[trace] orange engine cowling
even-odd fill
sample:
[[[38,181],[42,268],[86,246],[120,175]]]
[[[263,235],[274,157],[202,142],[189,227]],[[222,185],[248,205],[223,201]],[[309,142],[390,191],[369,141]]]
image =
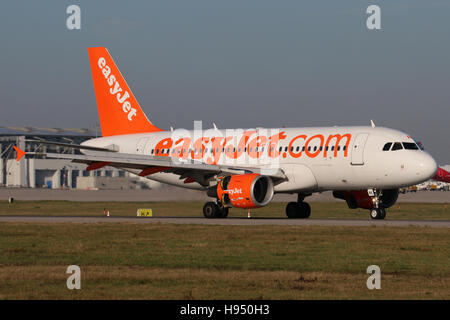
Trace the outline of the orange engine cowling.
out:
[[[366,190],[355,190],[351,191],[333,191],[333,197],[341,199],[346,200],[348,207],[352,209],[361,208],[367,209],[371,209],[375,207],[375,198],[370,196]],[[398,189],[385,189],[387,190],[382,190],[382,194],[380,198],[382,206],[385,208],[389,208],[397,201],[398,195]]]
[[[217,197],[225,206],[231,206],[241,208],[257,208],[265,206],[272,200],[274,193],[274,188],[272,179],[266,176],[255,174],[244,174],[240,175],[232,175],[222,178],[216,189]]]

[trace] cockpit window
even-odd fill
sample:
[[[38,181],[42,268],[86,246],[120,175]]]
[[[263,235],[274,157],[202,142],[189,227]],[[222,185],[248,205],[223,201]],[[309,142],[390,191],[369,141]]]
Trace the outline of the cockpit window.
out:
[[[400,142],[396,142],[393,144],[392,151],[399,150],[403,149],[403,147],[401,143]]]
[[[389,142],[385,144],[383,148],[383,151],[389,151],[392,144],[392,142]]]
[[[403,145],[404,149],[409,150],[418,150],[419,148],[415,143],[407,142],[403,142]]]

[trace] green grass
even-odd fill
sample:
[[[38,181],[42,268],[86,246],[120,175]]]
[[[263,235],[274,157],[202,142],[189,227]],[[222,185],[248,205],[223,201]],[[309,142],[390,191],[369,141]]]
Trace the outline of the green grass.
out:
[[[10,205],[7,201],[0,201],[0,215],[77,215],[102,216],[104,209],[109,210],[112,216],[135,216],[138,208],[152,208],[155,216],[179,216],[202,217],[203,202],[82,202],[60,201],[16,201]],[[450,209],[447,204],[433,203],[399,203],[388,209],[387,219],[412,220],[450,220]],[[344,202],[311,202],[312,211],[311,218],[364,219],[370,219],[368,210],[360,209],[353,210],[348,208]],[[285,218],[285,203],[273,203],[263,208],[252,210],[252,217],[270,217]],[[247,217],[247,210],[234,208],[230,210],[230,217]]]
[[[0,298],[7,299],[262,299],[450,299],[450,236],[447,228],[406,227],[350,227],[290,226],[220,226],[110,223],[88,224],[57,224],[1,223],[0,230]],[[80,265],[82,272],[82,289],[71,291],[66,288],[66,267],[73,264]],[[382,290],[366,289],[367,267],[373,264],[381,266]]]

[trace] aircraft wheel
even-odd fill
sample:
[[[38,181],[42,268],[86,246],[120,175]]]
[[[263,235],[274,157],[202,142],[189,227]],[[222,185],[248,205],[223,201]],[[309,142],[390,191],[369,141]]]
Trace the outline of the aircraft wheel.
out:
[[[229,212],[229,208],[227,207],[219,207],[219,212],[218,217],[221,218],[227,218]]]
[[[286,207],[286,215],[290,218],[300,218],[304,219],[309,217],[311,212],[311,208],[309,204],[305,202],[289,202]]]
[[[380,220],[385,218],[386,214],[386,210],[383,208],[375,208],[371,210],[370,215],[372,219],[376,219]]]
[[[296,202],[289,202],[286,207],[286,214],[288,218],[297,218],[297,213],[299,210],[299,204]]]
[[[309,204],[305,202],[302,202],[299,204],[300,208],[298,217],[304,219],[309,218],[309,217],[311,213],[311,208]]]
[[[217,218],[219,215],[219,208],[216,203],[212,202],[206,202],[203,208],[203,213],[205,218]]]
[[[385,219],[386,215],[386,209],[384,208],[381,209],[382,215],[380,218],[381,219]]]

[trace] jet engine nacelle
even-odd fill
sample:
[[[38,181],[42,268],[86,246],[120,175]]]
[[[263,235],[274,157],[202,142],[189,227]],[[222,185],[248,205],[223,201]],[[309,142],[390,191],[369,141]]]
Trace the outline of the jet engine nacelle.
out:
[[[230,206],[249,209],[262,207],[271,202],[274,194],[274,188],[272,179],[266,176],[257,174],[244,174],[240,175],[232,175],[222,178],[218,185],[208,192],[208,195],[217,197],[221,201],[224,206]]]
[[[375,207],[374,197],[370,197],[367,190],[354,190],[352,191],[333,191],[333,196],[336,198],[341,199],[346,201],[349,208],[354,209],[358,208],[371,209]],[[382,191],[380,199],[384,208],[388,208],[395,204],[398,198],[399,193],[398,189],[387,189]]]

